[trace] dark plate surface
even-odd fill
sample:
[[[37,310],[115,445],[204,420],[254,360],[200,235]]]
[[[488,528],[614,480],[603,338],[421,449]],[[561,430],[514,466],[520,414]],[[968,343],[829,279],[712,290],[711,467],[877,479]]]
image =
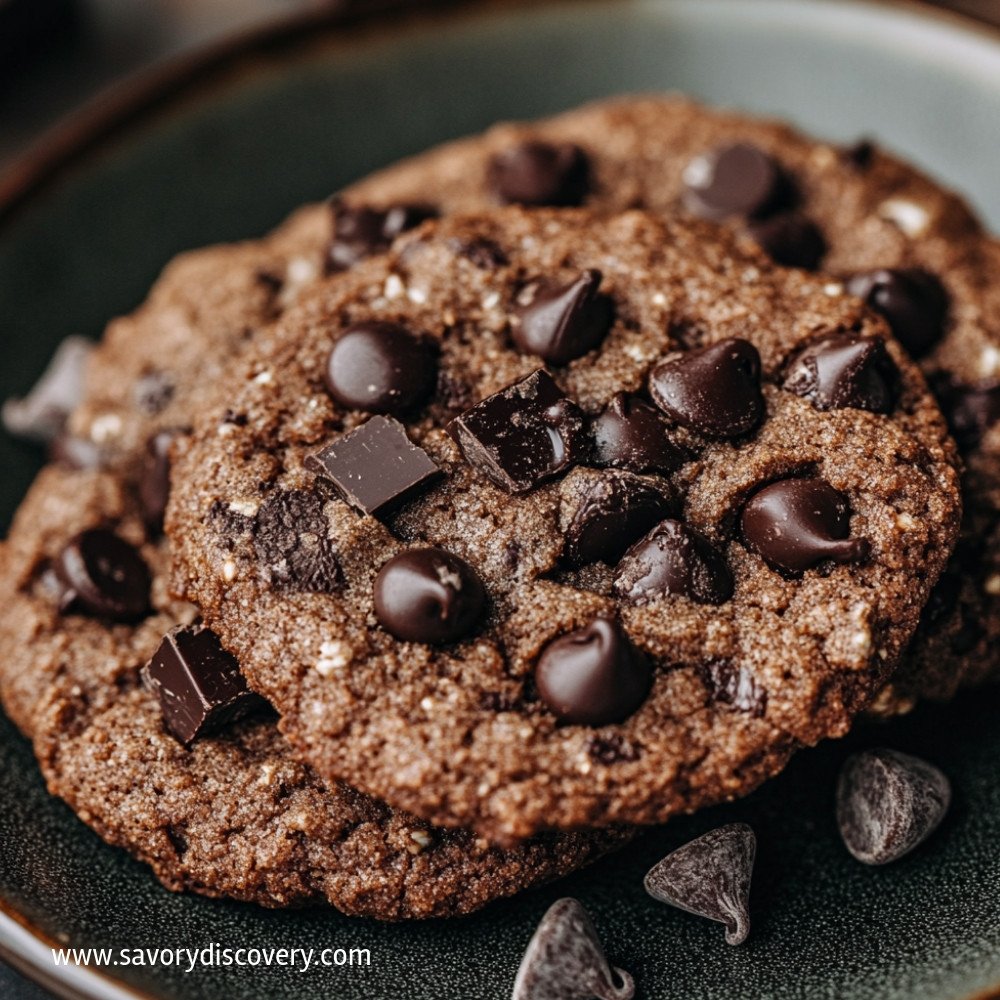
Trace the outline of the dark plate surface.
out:
[[[75,947],[143,948],[270,947],[370,949],[372,966],[317,970],[110,965],[108,976],[162,998],[503,998],[509,993],[521,951],[547,904],[564,894],[577,895],[592,911],[614,962],[634,972],[642,996],[689,998],[905,998],[943,1000],[972,997],[1000,984],[1000,725],[1000,693],[992,690],[945,708],[922,709],[902,721],[799,756],[785,775],[748,800],[646,833],[636,847],[552,888],[530,893],[465,920],[396,927],[349,919],[327,911],[285,913],[168,894],[139,865],[104,845],[45,792],[27,747],[5,723],[0,728],[0,906],[0,947],[59,988],[94,996],[121,996],[112,982],[53,966],[48,939]],[[996,226],[1000,221],[997,151],[1000,146],[1000,42],[906,7],[799,0],[595,0],[579,2],[489,4],[392,26],[292,32],[250,49],[129,128],[30,198],[0,227],[0,397],[26,390],[59,340],[71,332],[98,335],[108,317],[134,307],[161,266],[181,248],[261,233],[291,209],[399,156],[503,118],[543,114],[609,93],[675,87],[721,102],[784,115],[834,139],[872,133],[965,190]],[[835,769],[851,747],[881,742],[922,754],[942,766],[955,783],[955,807],[942,829],[912,857],[887,870],[868,870],[847,857],[832,823]],[[730,818],[750,821],[760,836],[752,937],[742,949],[724,946],[721,928],[655,904],[641,890],[641,874],[668,849]],[[38,464],[32,451],[0,438],[0,525],[5,525]]]

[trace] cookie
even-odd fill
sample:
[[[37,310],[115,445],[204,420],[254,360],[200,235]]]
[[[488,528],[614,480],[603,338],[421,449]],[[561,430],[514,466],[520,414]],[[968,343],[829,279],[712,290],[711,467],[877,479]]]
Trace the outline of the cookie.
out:
[[[311,289],[230,369],[176,448],[167,525],[174,548],[174,582],[238,658],[250,684],[276,705],[284,732],[313,766],[440,825],[468,826],[507,844],[546,829],[652,822],[745,792],[779,769],[796,747],[844,732],[896,667],[956,537],[960,507],[951,441],[924,382],[877,314],[808,273],[782,270],[709,223],[684,223],[638,212],[618,214],[512,208],[427,222],[396,240],[391,250]],[[645,449],[651,423],[663,438],[658,449]]]

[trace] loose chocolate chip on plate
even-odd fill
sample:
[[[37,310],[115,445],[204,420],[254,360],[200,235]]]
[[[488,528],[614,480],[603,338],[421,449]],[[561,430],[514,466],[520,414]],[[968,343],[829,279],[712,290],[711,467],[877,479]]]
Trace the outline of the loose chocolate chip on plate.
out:
[[[837,790],[837,820],[844,843],[854,857],[866,864],[879,865],[897,860],[917,847],[937,828],[948,809],[951,794],[949,781],[939,769],[920,759],[894,750],[879,748],[861,752],[848,758],[840,773]]]
[[[565,396],[548,373],[540,369],[487,397],[450,423],[448,431],[458,444],[467,461],[503,490],[515,494],[530,491],[546,480],[562,474],[585,455],[587,448],[583,415],[577,406]]]
[[[985,380],[971,384],[963,383],[942,372],[931,380],[932,388],[940,404],[955,440],[963,451],[968,451],[976,447],[989,429],[1000,420],[1000,382],[993,380]]]
[[[726,928],[726,942],[732,945],[741,944],[749,934],[749,897],[752,873],[756,852],[756,838],[752,829],[744,823],[733,823],[715,829],[673,851],[650,870],[644,878],[645,889],[653,898],[691,913],[723,923]]]
[[[731,338],[663,360],[652,370],[649,383],[650,393],[657,406],[673,421],[699,434],[712,438],[729,438],[743,435],[755,429],[763,419],[765,408],[761,387],[761,358],[754,345],[742,339]]]
[[[149,611],[151,579],[148,567],[138,550],[109,529],[97,528],[81,532],[69,541],[55,560],[52,568],[63,589],[59,609],[67,613],[82,613],[115,621],[130,622],[142,617]]]
[[[652,671],[649,660],[629,639],[614,621],[599,616],[586,626],[555,639],[545,647],[536,665],[535,680],[539,695],[561,722],[598,726],[620,722],[634,713],[646,699],[652,683]]]
[[[431,206],[420,204],[401,204],[382,209],[375,209],[364,206],[349,206],[334,198],[330,203],[333,214],[333,235],[328,250],[328,265],[330,270],[335,272],[348,269],[363,259],[386,250],[397,236],[438,215],[437,210]]]
[[[317,453],[306,457],[304,464],[309,470],[333,483],[348,502],[364,514],[381,516],[394,510],[418,493],[428,488],[441,475],[441,471],[424,450],[410,440],[402,424],[392,418],[380,415],[373,417],[353,431],[337,439]]]
[[[639,398],[620,392],[615,395],[604,411],[592,421],[593,459],[598,466],[623,468],[637,473],[648,472],[668,474],[677,470],[688,458],[686,451],[671,441],[669,426],[661,414]]]
[[[595,928],[585,908],[574,898],[562,898],[550,907],[539,924],[523,956],[513,987],[512,1000],[631,1000],[635,993],[633,979],[627,972],[610,966]]]
[[[852,332],[841,332],[820,339],[802,349],[791,360],[787,366],[783,386],[786,390],[809,399],[818,410],[854,408],[887,414],[893,410],[898,371],[881,339],[864,337]]]
[[[165,728],[186,747],[200,737],[219,730],[266,704],[263,699],[249,690],[235,658],[223,649],[216,634],[204,626],[176,627],[167,634],[142,673],[144,683],[158,698]]]
[[[724,554],[700,533],[675,519],[668,519],[661,522],[627,551],[617,569],[614,588],[620,598],[635,604],[642,604],[669,595],[678,595],[702,604],[719,605],[730,599],[733,591],[733,578]]]
[[[755,242],[777,263],[784,266],[801,268],[807,270],[816,270],[827,250],[827,244],[819,226],[798,212],[785,212],[766,219],[758,220],[750,224],[749,231]]]
[[[553,364],[562,365],[587,353],[604,339],[613,321],[613,304],[608,297],[598,292],[602,277],[599,271],[591,269],[583,272],[578,278],[566,284],[540,281],[529,287],[527,300],[516,305],[511,326],[511,337],[520,352],[536,355]]]
[[[569,143],[551,144],[538,141],[526,141],[498,153],[491,159],[488,168],[488,183],[500,201],[535,206],[576,206],[582,203],[589,190],[589,164],[585,153],[578,146]]]
[[[325,372],[326,385],[332,397],[344,407],[382,414],[401,415],[425,402],[434,391],[438,366],[438,346],[429,338],[415,334],[400,324],[380,321],[366,321],[349,327],[337,340],[330,351]]]
[[[928,353],[943,336],[948,316],[949,300],[947,291],[935,275],[918,268],[903,269],[882,269],[856,274],[847,281],[846,288],[849,293],[863,299],[867,304],[886,318],[895,336],[913,357],[918,358]]]
[[[400,640],[427,643],[452,643],[472,633],[481,615],[485,602],[485,590],[478,574],[467,562],[455,555],[439,548],[421,548],[406,551],[392,558],[381,568],[374,585],[374,601],[376,616],[385,629]]]
[[[859,562],[868,556],[871,547],[866,539],[849,537],[851,511],[846,497],[820,478],[782,479],[765,487],[753,495],[744,507],[741,517],[741,530],[744,541],[773,567],[791,573],[801,573],[826,560],[842,563]]]
[[[182,431],[172,429],[156,432],[147,441],[139,476],[138,493],[145,523],[150,532],[155,535],[162,531],[164,516],[169,498],[170,480],[170,446]]]
[[[722,147],[698,157],[690,162],[684,172],[686,204],[696,214],[716,220],[735,215],[762,216],[775,207],[784,198],[787,181],[781,168],[775,159],[756,146],[746,143],[739,143]]]

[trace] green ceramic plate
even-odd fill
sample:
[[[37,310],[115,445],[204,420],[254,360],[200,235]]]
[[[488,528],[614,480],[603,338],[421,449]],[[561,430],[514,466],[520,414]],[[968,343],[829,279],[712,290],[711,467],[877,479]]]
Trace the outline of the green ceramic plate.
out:
[[[800,755],[784,775],[747,801],[648,832],[634,848],[556,886],[524,895],[465,920],[388,927],[323,911],[280,913],[167,893],[124,854],[106,847],[45,792],[25,743],[0,722],[0,909],[0,951],[67,996],[178,998],[420,998],[502,998],[508,996],[521,952],[542,912],[559,895],[576,895],[591,909],[614,962],[634,972],[642,996],[653,998],[943,1000],[1000,995],[1000,693],[991,690]],[[98,335],[108,317],[134,307],[160,267],[181,248],[260,233],[297,205],[409,152],[510,116],[535,116],[614,92],[677,87],[715,101],[783,115],[834,138],[873,134],[966,191],[995,227],[1000,225],[1000,42],[997,37],[911,6],[805,0],[568,0],[552,2],[453,5],[448,14],[388,17],[356,26],[299,24],[180,72],[166,92],[162,76],[142,89],[157,105],[142,114],[121,99],[128,126],[93,117],[8,180],[0,232],[0,397],[27,389],[58,341],[71,332]],[[836,768],[850,748],[879,742],[922,754],[942,766],[955,782],[955,805],[943,828],[917,853],[885,871],[864,868],[849,858],[837,839],[831,804]],[[653,903],[641,890],[641,875],[663,853],[715,824],[736,818],[752,822],[760,838],[752,939],[735,950],[723,944],[721,928]],[[55,968],[48,950],[51,943],[118,948],[237,946],[368,948],[371,966],[310,971],[110,966],[102,979],[87,970]],[[0,525],[5,525],[37,465],[36,455],[0,439]]]

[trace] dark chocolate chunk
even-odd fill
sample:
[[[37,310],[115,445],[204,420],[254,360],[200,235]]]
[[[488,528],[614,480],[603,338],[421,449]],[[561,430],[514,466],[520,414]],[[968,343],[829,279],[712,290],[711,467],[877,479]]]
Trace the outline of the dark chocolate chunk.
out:
[[[138,495],[145,523],[150,532],[155,535],[162,531],[164,516],[169,498],[170,482],[170,447],[181,431],[167,428],[156,433],[147,440],[138,482]]]
[[[429,338],[415,334],[400,324],[380,321],[367,321],[350,326],[337,340],[330,351],[325,372],[326,385],[332,397],[345,408],[400,416],[425,402],[434,391],[438,366],[438,351],[436,343]]]
[[[952,434],[962,450],[966,452],[976,447],[989,429],[1000,420],[1000,381],[985,380],[970,384],[960,382],[944,373],[938,373],[931,380],[931,386],[947,420]]]
[[[841,149],[841,157],[844,162],[859,171],[866,171],[871,165],[874,159],[876,151],[876,145],[869,139],[862,139]]]
[[[882,269],[856,274],[847,281],[847,292],[864,300],[867,304],[886,318],[895,336],[913,357],[918,358],[928,353],[943,336],[948,318],[949,300],[947,291],[936,276],[922,269],[911,268],[907,269]]]
[[[173,398],[176,388],[173,379],[169,374],[158,370],[147,372],[135,384],[134,391],[136,406],[144,413],[150,416],[155,416],[162,412]]]
[[[561,722],[597,726],[621,722],[635,712],[647,698],[652,682],[652,668],[646,655],[632,644],[628,637],[614,621],[599,616],[586,626],[555,639],[544,648],[536,666],[535,679],[539,695]]]
[[[488,397],[451,422],[448,429],[468,461],[500,488],[509,493],[524,493],[565,472],[587,452],[583,415],[577,406],[565,396],[547,371],[540,369]]]
[[[83,398],[85,366],[94,345],[82,337],[68,337],[59,346],[39,380],[24,399],[7,399],[2,406],[2,421],[4,429],[13,436],[43,443],[50,443],[59,436],[69,415]]]
[[[476,571],[460,557],[439,548],[420,548],[402,552],[383,565],[374,583],[374,606],[379,623],[395,637],[402,640],[426,643],[449,643],[465,637],[472,633],[481,615],[486,599],[484,587]]]
[[[837,820],[844,843],[855,858],[866,864],[879,865],[897,860],[917,847],[937,828],[949,808],[951,793],[949,781],[939,769],[918,758],[889,749],[877,748],[855,754],[848,758],[840,773],[837,790]]]
[[[474,237],[469,239],[460,239],[456,238],[449,241],[449,246],[454,252],[468,260],[475,266],[482,270],[493,270],[509,265],[509,258],[502,248],[495,242],[485,237]]]
[[[764,416],[765,404],[761,389],[761,358],[754,345],[742,339],[730,338],[668,359],[658,364],[650,375],[649,388],[654,402],[670,418],[682,426],[709,438],[729,438],[743,435],[757,428]]]
[[[675,519],[668,519],[661,522],[628,550],[618,567],[614,585],[615,592],[622,599],[635,604],[643,604],[671,594],[686,597],[699,603],[717,605],[729,600],[733,592],[733,578],[724,554],[698,532]]]
[[[756,851],[756,838],[752,829],[744,823],[733,823],[715,829],[673,851],[650,870],[644,878],[645,889],[653,898],[693,914],[723,923],[726,928],[726,942],[732,945],[741,944],[749,934],[749,899],[751,880]]]
[[[767,692],[746,667],[735,668],[728,660],[712,659],[700,664],[699,671],[713,701],[724,703],[739,711],[745,712],[756,718],[762,718],[766,714]]]
[[[336,198],[331,201],[333,217],[333,235],[328,250],[328,268],[334,272],[348,269],[363,259],[386,250],[397,236],[438,215],[437,210],[431,206],[422,204],[398,204],[385,209],[375,209],[364,206],[348,206]]]
[[[752,222],[749,227],[750,235],[772,260],[781,265],[809,270],[816,270],[827,250],[827,244],[822,232],[816,224],[798,212],[791,211],[778,214],[769,218]]]
[[[633,979],[627,972],[610,966],[591,919],[582,905],[574,898],[562,898],[550,907],[539,924],[523,956],[513,987],[512,1000],[631,1000],[635,994]]]
[[[852,332],[841,332],[820,339],[806,346],[793,357],[786,368],[783,386],[786,390],[809,399],[818,410],[857,408],[879,413],[890,413],[894,407],[895,388],[898,382],[898,371],[881,339],[864,337]]]
[[[551,144],[538,141],[526,141],[492,156],[488,168],[488,183],[498,198],[503,202],[537,206],[576,206],[582,203],[589,190],[589,164],[586,154],[577,146],[569,143]]]
[[[69,613],[80,613],[129,623],[144,616],[150,609],[151,576],[147,565],[138,550],[112,531],[104,528],[95,528],[81,532],[70,540],[53,563],[52,569],[63,588],[60,598],[60,610]]]
[[[849,537],[851,511],[846,497],[820,478],[797,478],[778,481],[756,492],[744,507],[741,517],[741,532],[746,544],[764,558],[772,567],[792,573],[801,573],[827,559],[841,564],[864,560],[871,550],[867,539]]]
[[[199,625],[175,628],[165,636],[160,646],[142,672],[144,683],[158,698],[165,728],[187,747],[197,738],[215,732],[264,705],[263,699],[249,690],[235,658],[223,649],[216,634],[207,628]]]
[[[616,394],[603,412],[592,421],[593,459],[596,465],[623,468],[637,473],[648,472],[668,474],[677,470],[689,457],[685,450],[671,441],[669,426],[659,412],[637,397],[621,392]]]
[[[565,531],[566,541],[564,557],[568,565],[577,567],[596,562],[616,565],[629,546],[670,513],[673,505],[670,496],[646,480],[627,472],[610,471],[596,474],[589,472],[582,494],[569,500],[575,509]]]
[[[702,216],[716,220],[735,215],[750,216],[763,216],[778,206],[785,198],[788,182],[780,166],[775,159],[757,147],[746,142],[722,147],[696,158],[685,168],[686,203],[691,210]]]
[[[376,516],[387,514],[430,486],[442,473],[427,453],[409,439],[402,424],[390,417],[375,416],[353,431],[337,439],[317,453],[306,458],[304,464],[309,470],[333,483],[349,503],[363,513]]]
[[[585,354],[599,344],[607,334],[613,321],[613,304],[608,297],[597,292],[602,278],[600,271],[590,269],[568,284],[539,281],[529,288],[526,300],[519,298],[511,325],[511,337],[520,352],[536,355],[553,364],[562,365]]]

